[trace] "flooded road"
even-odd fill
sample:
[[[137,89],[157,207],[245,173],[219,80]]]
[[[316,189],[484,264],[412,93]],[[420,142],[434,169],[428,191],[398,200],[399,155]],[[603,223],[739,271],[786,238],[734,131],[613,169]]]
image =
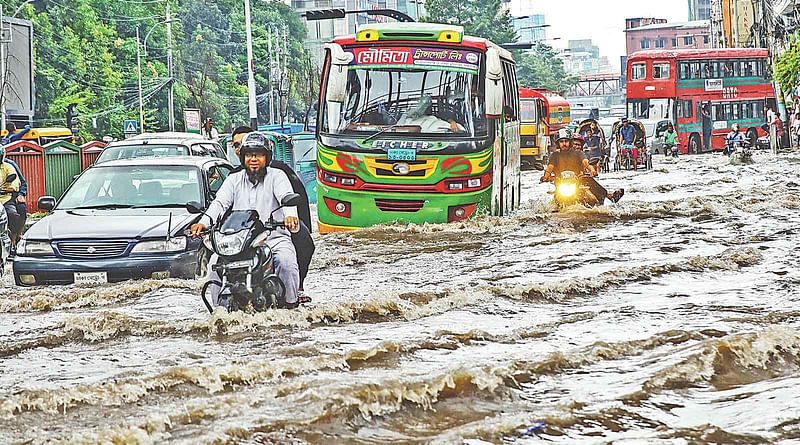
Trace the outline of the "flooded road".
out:
[[[656,157],[654,171],[606,173],[600,181],[609,188],[626,187],[621,203],[597,209],[551,213],[548,185],[538,185],[538,172],[524,173],[523,207],[513,218],[482,218],[461,224],[418,226],[395,225],[320,237],[306,289],[315,301],[301,310],[256,314],[207,314],[199,297],[200,282],[175,280],[132,282],[96,288],[14,289],[7,274],[0,290],[0,443],[226,443],[257,444],[514,443],[788,443],[800,440],[800,250],[800,154],[756,153],[754,165],[731,165],[720,155],[685,156],[675,162]]]

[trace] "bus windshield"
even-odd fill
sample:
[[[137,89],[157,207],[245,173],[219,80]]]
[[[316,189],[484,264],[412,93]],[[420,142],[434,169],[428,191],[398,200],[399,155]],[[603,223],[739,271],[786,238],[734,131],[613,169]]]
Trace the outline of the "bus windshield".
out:
[[[537,109],[538,104],[536,100],[524,100],[520,99],[520,120],[523,122],[537,122],[539,119]]]
[[[335,134],[369,135],[380,131],[385,136],[394,133],[412,134],[426,136],[436,136],[448,134],[458,137],[481,137],[487,134],[482,77],[473,73],[454,70],[430,69],[418,69],[411,66],[396,66],[389,68],[358,68],[350,66],[344,104],[327,103],[321,128],[324,133]]]

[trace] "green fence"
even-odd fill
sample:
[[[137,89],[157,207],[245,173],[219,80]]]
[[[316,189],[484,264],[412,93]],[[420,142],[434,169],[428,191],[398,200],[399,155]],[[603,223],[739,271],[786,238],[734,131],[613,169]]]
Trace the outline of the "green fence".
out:
[[[43,146],[44,154],[46,195],[53,196],[58,199],[70,185],[76,175],[80,174],[81,170],[81,163],[80,148],[72,143],[65,141],[56,141]]]

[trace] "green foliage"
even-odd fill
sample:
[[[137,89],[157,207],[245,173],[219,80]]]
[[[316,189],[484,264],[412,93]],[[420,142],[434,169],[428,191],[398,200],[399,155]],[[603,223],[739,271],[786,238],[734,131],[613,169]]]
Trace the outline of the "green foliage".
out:
[[[447,0],[426,0],[427,16],[421,19],[426,22],[451,24],[464,26],[466,34],[487,39],[498,44],[514,42],[517,38],[509,12],[501,8],[502,0],[463,0],[459,1]]]
[[[488,39],[497,44],[511,43],[518,39],[512,24],[512,19],[508,11],[502,8],[501,0],[465,0],[461,1],[443,0],[426,0],[426,8],[428,15],[422,20],[427,22],[455,24],[464,26],[466,34]],[[577,82],[577,78],[568,76],[561,61],[550,46],[539,44],[529,51],[515,51],[519,84],[525,87],[545,88],[554,91],[564,91]]]
[[[106,135],[122,136],[122,120],[139,118],[139,107],[136,31],[138,26],[142,43],[146,43],[147,53],[142,52],[141,80],[145,115],[145,127],[149,132],[168,129],[167,103],[170,80],[167,66],[166,1],[72,0],[38,0],[32,5],[25,6],[20,16],[34,22],[34,52],[36,100],[35,126],[65,126],[65,109],[68,103],[77,103],[80,114],[80,134],[85,140]],[[213,117],[221,130],[248,122],[247,71],[243,2],[239,0],[169,0],[172,18],[176,130],[181,130],[183,126],[181,109],[201,108],[203,117]],[[287,30],[287,47],[286,68],[289,73],[304,71],[308,54],[302,43],[305,36],[305,26],[298,14],[283,2],[258,0],[251,3],[259,119],[264,123],[268,112],[268,102],[265,95],[271,83],[277,86],[279,79],[270,79],[268,29]],[[286,99],[290,110],[306,110],[306,95],[300,94],[296,79],[289,79],[292,88]],[[17,9],[18,0],[0,0],[5,11]],[[273,55],[284,36],[276,32],[272,34]]]
[[[775,64],[774,71],[774,77],[779,83],[783,91],[794,91],[795,88],[800,85],[800,32],[791,37],[789,49],[780,56],[778,58]]]
[[[563,64],[552,47],[543,44],[539,44],[529,51],[517,51],[514,58],[517,62],[517,73],[520,86],[532,88],[543,88],[552,91],[559,92],[563,92],[577,83],[579,77],[572,75],[568,75],[564,68]]]

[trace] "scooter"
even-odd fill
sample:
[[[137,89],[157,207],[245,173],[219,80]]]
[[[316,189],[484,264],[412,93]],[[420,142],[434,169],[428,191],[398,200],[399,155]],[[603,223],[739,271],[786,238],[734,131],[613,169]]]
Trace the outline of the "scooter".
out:
[[[576,204],[580,204],[589,207],[593,207],[599,204],[598,200],[591,192],[588,186],[583,185],[579,175],[571,171],[565,171],[554,178],[555,189],[553,193],[555,202],[559,210]]]
[[[0,276],[3,276],[5,265],[10,255],[11,249],[11,239],[8,224],[8,216],[4,206],[0,205]],[[18,178],[16,174],[9,174],[6,179],[6,184],[14,181]],[[0,190],[0,196],[9,195],[10,193]]]
[[[285,197],[281,202],[281,206],[272,213],[266,223],[262,222],[256,210],[244,210],[230,211],[202,234],[205,246],[212,252],[218,254],[219,261],[211,268],[220,275],[221,282],[210,281],[204,284],[201,293],[203,301],[210,313],[214,311],[207,294],[212,284],[220,287],[220,295],[230,294],[221,300],[228,311],[263,311],[268,309],[285,307],[285,284],[276,274],[274,254],[272,250],[266,243],[271,233],[279,228],[285,228],[284,222],[273,220],[274,212],[283,207],[300,205],[302,198],[294,193]],[[198,202],[187,203],[187,210],[191,213],[203,213]]]

